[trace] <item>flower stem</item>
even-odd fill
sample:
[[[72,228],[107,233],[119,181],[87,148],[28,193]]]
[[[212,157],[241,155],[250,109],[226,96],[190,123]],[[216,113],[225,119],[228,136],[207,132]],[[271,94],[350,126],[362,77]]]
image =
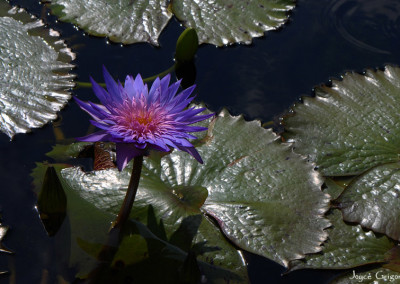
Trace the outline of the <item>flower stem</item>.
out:
[[[134,160],[132,172],[126,195],[117,217],[113,223],[108,235],[107,241],[102,247],[97,256],[99,263],[97,267],[89,273],[88,284],[109,283],[104,280],[107,276],[106,274],[117,251],[123,236],[123,228],[128,219],[135,199],[140,179],[143,162],[143,156],[136,156]]]
[[[132,207],[134,202],[138,187],[143,163],[143,156],[138,156],[134,158],[132,173],[126,194],[118,215],[112,227],[115,228],[121,228],[125,223],[129,216]]]

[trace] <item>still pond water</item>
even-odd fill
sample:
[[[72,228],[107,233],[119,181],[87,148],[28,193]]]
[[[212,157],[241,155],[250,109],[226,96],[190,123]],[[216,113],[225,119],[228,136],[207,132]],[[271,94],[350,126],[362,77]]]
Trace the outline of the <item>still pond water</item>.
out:
[[[211,110],[217,111],[226,106],[233,114],[244,114],[247,120],[258,119],[264,122],[276,119],[303,95],[312,95],[313,86],[328,82],[331,77],[339,78],[347,69],[361,72],[368,67],[382,67],[386,64],[399,64],[400,52],[400,1],[393,0],[299,0],[288,23],[278,31],[268,33],[265,37],[254,40],[251,46],[236,45],[222,48],[206,45],[199,49],[195,63],[196,70],[197,100],[205,102]],[[0,278],[0,283],[57,283],[57,273],[72,283],[74,272],[62,268],[62,260],[56,255],[57,239],[48,238],[35,209],[36,197],[32,190],[30,173],[37,163],[50,159],[45,156],[55,143],[53,128],[48,125],[29,134],[18,134],[11,143],[6,135],[0,133],[0,206],[3,224],[11,227],[3,242],[6,246],[17,253],[12,256],[0,253],[0,270],[9,270],[9,274]],[[60,32],[62,37],[77,55],[73,72],[78,75],[78,81],[89,81],[89,74],[98,81],[102,80],[101,67],[103,63],[115,78],[123,79],[128,74],[141,73],[143,77],[151,76],[172,66],[176,39],[183,30],[175,19],[171,21],[160,37],[160,49],[146,44],[123,46],[116,44],[109,44],[106,39],[88,36],[70,24],[57,22],[39,2],[30,0],[15,0],[10,3],[24,8],[32,14],[45,20],[48,26]],[[338,273],[327,271],[299,271],[283,276],[284,268],[262,257],[246,254],[249,265],[248,269],[251,283],[328,283]],[[69,138],[85,135],[89,126],[88,116],[72,102],[61,112],[63,134]],[[93,99],[93,94],[90,89],[77,89],[72,92],[84,100]]]

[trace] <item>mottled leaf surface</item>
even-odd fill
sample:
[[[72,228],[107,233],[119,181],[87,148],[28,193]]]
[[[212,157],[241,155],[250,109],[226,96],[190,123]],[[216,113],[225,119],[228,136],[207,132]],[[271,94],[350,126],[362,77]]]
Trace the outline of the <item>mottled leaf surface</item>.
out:
[[[356,222],[367,228],[374,230],[376,232],[383,233],[396,240],[400,240],[400,165],[398,162],[381,165],[374,168],[354,179],[337,200],[338,206],[342,211],[345,220],[351,222]]]
[[[382,263],[386,261],[386,254],[395,246],[394,242],[385,236],[381,236],[377,237],[372,231],[364,231],[360,225],[348,225],[343,220],[339,210],[334,210],[327,217],[332,223],[332,227],[327,230],[329,236],[328,240],[324,243],[324,248],[322,253],[308,255],[304,260],[291,262],[291,266],[293,270],[305,268],[322,269],[341,269],[350,268],[372,263]]]
[[[69,89],[74,86],[72,80],[74,76],[68,73],[73,66],[69,63],[75,56],[60,38],[56,31],[44,28],[44,24],[21,9],[10,7],[6,1],[0,0],[0,7],[0,126],[0,130],[12,138],[15,134],[28,132],[32,128],[38,128],[57,117],[56,113],[64,106],[70,97]]]
[[[217,227],[205,216],[211,216],[216,220],[223,232],[233,243],[246,250],[262,255],[286,266],[289,260],[302,258],[307,253],[317,252],[321,250],[320,244],[328,237],[324,230],[330,223],[323,216],[329,205],[329,196],[321,192],[322,179],[312,165],[291,151],[291,145],[279,143],[278,138],[272,131],[261,127],[259,122],[247,122],[241,117],[232,117],[225,110],[219,116],[210,122],[209,129],[196,144],[198,150],[204,161],[203,166],[186,153],[174,151],[169,156],[146,158],[138,192],[131,216],[144,222],[147,204],[152,204],[158,217],[162,218],[169,233],[177,229],[176,226],[185,216],[202,213],[204,217],[196,237],[196,242],[207,240],[210,246],[218,246],[222,249],[208,254],[213,263],[235,271],[241,271],[244,267],[237,252],[224,238]],[[62,171],[62,176],[72,189],[90,203],[102,210],[116,214],[125,194],[130,175],[130,168],[122,172],[115,169],[85,173],[80,168],[70,168]]]
[[[205,1],[197,0],[193,1],[183,0],[174,0],[172,3],[172,11],[181,22],[187,27],[195,28],[198,34],[200,43],[210,43],[219,46],[238,42],[248,44],[252,43],[252,38],[263,36],[265,31],[276,29],[285,23],[288,18],[288,12],[295,7],[295,0],[261,0],[239,1],[225,1],[221,0],[209,1]]]
[[[158,37],[172,16],[172,13],[167,9],[168,1],[164,0],[140,0],[136,1],[126,0],[117,1],[95,0],[91,1],[71,0],[50,0],[50,6],[52,12],[62,20],[75,24],[90,34],[97,36],[106,36],[112,41],[127,44],[138,42],[149,42],[158,46]]]
[[[149,42],[158,46],[158,37],[174,13],[184,26],[196,29],[200,43],[211,43],[219,46],[237,42],[250,44],[253,37],[261,37],[265,31],[277,29],[286,22],[290,10],[294,8],[295,0],[261,0],[239,1],[200,1],[176,0],[172,1],[160,0],[145,0],[133,1],[127,0],[117,1],[95,0],[91,1],[69,0],[49,0],[52,12],[62,20],[75,24],[90,34],[100,36],[107,36],[113,41],[128,44],[138,42]]]
[[[302,97],[303,103],[298,103],[292,108],[293,114],[284,119],[285,131],[284,137],[295,142],[295,151],[307,156],[317,164],[321,173],[327,176],[342,176],[359,174],[375,166],[385,163],[395,162],[399,160],[400,146],[400,113],[398,109],[400,102],[400,67],[386,66],[384,70],[367,70],[364,74],[352,73],[346,73],[340,81],[333,79],[331,87],[325,85],[315,88],[315,97]]]

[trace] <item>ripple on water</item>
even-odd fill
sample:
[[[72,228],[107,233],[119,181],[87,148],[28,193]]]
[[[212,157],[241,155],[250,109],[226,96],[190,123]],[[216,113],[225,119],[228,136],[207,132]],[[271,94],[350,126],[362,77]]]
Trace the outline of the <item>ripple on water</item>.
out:
[[[400,38],[400,1],[396,0],[335,0],[330,2],[321,14],[322,21],[331,26],[347,41],[356,46],[374,53],[389,54],[398,49]]]

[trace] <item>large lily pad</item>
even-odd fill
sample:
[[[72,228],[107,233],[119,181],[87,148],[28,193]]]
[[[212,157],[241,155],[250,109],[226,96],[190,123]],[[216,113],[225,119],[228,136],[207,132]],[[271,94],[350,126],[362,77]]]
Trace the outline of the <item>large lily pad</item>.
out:
[[[265,31],[276,29],[285,23],[288,17],[288,12],[295,7],[295,1],[291,0],[262,0],[240,1],[224,1],[220,0],[214,1],[198,1],[174,0],[172,3],[172,11],[181,22],[187,27],[195,28],[198,34],[200,43],[211,43],[220,46],[237,42],[251,44],[252,38],[263,36]]]
[[[291,262],[292,270],[304,268],[323,269],[342,269],[355,267],[373,263],[384,263],[387,259],[387,253],[395,246],[394,242],[385,236],[378,237],[371,231],[364,231],[360,225],[349,225],[342,221],[342,217],[339,210],[335,209],[328,217],[332,223],[332,227],[328,229],[329,239],[325,242],[322,254],[312,254],[307,256],[304,260]]]
[[[112,41],[127,44],[138,42],[149,42],[155,45],[158,45],[157,39],[173,14],[167,9],[168,1],[162,0],[155,1],[145,0],[133,1],[129,0],[115,1],[98,0],[92,1],[68,0],[52,0],[44,2],[50,2],[51,11],[62,20],[75,24],[90,34],[97,36],[107,36]]]
[[[371,229],[377,232],[383,233],[396,240],[400,240],[400,202],[399,198],[400,194],[400,163],[389,163],[374,168],[352,181],[336,202],[338,207],[342,210],[343,216],[346,221],[352,222],[356,222],[367,228]]]
[[[400,113],[397,108],[400,103],[400,68],[388,66],[383,70],[367,70],[364,75],[353,72],[346,73],[341,81],[333,80],[331,86],[322,85],[315,89],[315,97],[302,97],[303,103],[298,103],[292,108],[293,114],[284,118],[285,136],[288,140],[295,142],[295,151],[307,156],[318,165],[320,172],[327,176],[342,176],[359,174],[375,166],[387,163],[399,161],[400,146]]]
[[[90,1],[68,0],[49,0],[52,12],[62,20],[76,24],[90,34],[100,36],[107,36],[113,41],[128,44],[138,42],[149,42],[158,46],[158,37],[174,13],[181,22],[187,27],[195,28],[198,34],[200,43],[211,43],[219,46],[236,42],[251,43],[252,38],[262,36],[265,31],[276,29],[285,23],[288,17],[288,12],[295,7],[295,0],[255,0],[238,2],[232,1],[190,1],[184,0],[174,1],[158,0],[154,1],[144,0],[134,1],[126,0],[113,2],[102,0]]]
[[[243,268],[241,257],[231,245],[225,242],[223,236],[215,225],[207,216],[212,216],[227,237],[240,248],[265,256],[283,265],[287,265],[289,260],[302,258],[307,253],[317,252],[321,250],[320,244],[326,239],[327,234],[324,230],[330,224],[323,216],[329,205],[329,195],[321,192],[322,179],[311,164],[291,151],[291,145],[279,143],[279,137],[270,130],[262,128],[259,122],[247,122],[241,117],[233,117],[223,110],[216,119],[210,121],[208,133],[197,144],[197,148],[204,161],[204,166],[198,163],[184,152],[173,152],[165,157],[146,158],[138,192],[132,212],[133,217],[145,222],[145,209],[148,204],[152,204],[158,217],[163,219],[168,233],[176,230],[177,223],[187,216],[202,213],[204,219],[196,237],[196,242],[207,241],[212,246],[218,246],[223,249],[211,253],[209,261],[235,271]],[[85,173],[79,168],[69,168],[62,171],[62,175],[66,183],[84,199],[101,210],[116,214],[125,194],[130,175],[130,168],[122,172],[112,169]]]
[[[11,8],[6,1],[0,0],[0,71],[1,75],[0,82],[0,131],[4,132],[11,138],[17,133],[26,133],[32,128],[40,127],[57,117],[56,113],[64,106],[70,97],[69,89],[74,86],[72,80],[74,76],[67,72],[74,66],[69,63],[75,56],[60,38],[58,32],[44,28],[43,22],[34,18],[23,10],[16,8]]]
[[[344,76],[342,81],[333,81],[331,87],[325,86],[318,87],[315,92],[315,98],[303,97],[303,104],[296,105],[293,109],[294,115],[284,118],[286,131],[285,137],[295,142],[295,151],[305,154],[316,163],[323,174],[330,176],[364,175],[353,180],[338,201],[338,206],[343,210],[344,220],[358,223],[377,232],[384,233],[396,240],[400,240],[400,230],[399,219],[400,213],[398,197],[400,193],[399,167],[400,139],[400,114],[397,108],[400,102],[400,67],[387,66],[384,70],[367,70],[364,74],[348,73]]]

